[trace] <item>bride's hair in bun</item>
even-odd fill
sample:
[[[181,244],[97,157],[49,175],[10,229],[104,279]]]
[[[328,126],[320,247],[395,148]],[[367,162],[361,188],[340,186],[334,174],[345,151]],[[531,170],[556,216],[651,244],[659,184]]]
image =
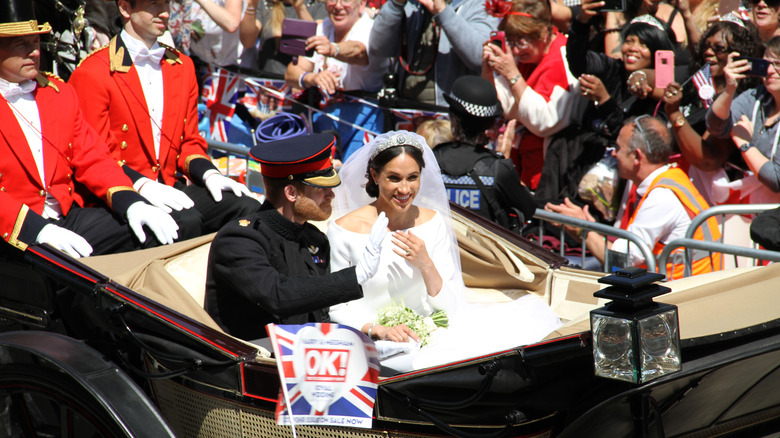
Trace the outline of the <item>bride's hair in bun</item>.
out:
[[[377,198],[379,194],[379,189],[377,184],[371,176],[372,168],[378,175],[385,165],[394,158],[404,153],[410,155],[417,163],[422,170],[425,166],[422,150],[419,147],[405,144],[390,147],[381,151],[369,160],[366,173],[367,181],[365,189],[367,194],[373,198]]]

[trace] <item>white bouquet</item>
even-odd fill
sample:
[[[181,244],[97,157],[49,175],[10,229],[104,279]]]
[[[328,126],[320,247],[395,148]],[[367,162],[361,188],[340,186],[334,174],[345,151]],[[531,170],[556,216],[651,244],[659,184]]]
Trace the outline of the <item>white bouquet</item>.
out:
[[[401,324],[405,325],[416,333],[419,337],[423,346],[430,342],[430,333],[438,327],[448,327],[448,318],[446,314],[443,310],[436,311],[430,317],[424,317],[418,314],[411,309],[400,304],[392,303],[379,310],[377,323],[389,327]]]

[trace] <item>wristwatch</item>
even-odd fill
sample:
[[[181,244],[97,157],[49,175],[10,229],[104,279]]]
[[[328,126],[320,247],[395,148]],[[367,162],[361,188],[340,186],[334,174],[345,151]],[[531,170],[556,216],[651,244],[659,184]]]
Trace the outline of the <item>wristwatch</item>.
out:
[[[686,121],[685,117],[681,114],[678,115],[678,116],[673,119],[673,126],[679,128],[683,127],[685,125]]]
[[[739,150],[743,153],[747,151],[749,149],[755,146],[755,144],[751,142],[747,142],[739,146]]]
[[[518,73],[516,76],[508,80],[511,86],[515,85],[522,76],[522,74]]]

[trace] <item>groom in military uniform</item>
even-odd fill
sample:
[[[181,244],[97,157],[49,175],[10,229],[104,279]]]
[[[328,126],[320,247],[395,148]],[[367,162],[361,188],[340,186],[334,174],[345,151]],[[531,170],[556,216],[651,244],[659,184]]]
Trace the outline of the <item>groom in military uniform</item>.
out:
[[[222,328],[232,335],[249,340],[268,337],[264,326],[269,323],[300,324],[311,322],[329,322],[328,307],[363,297],[361,284],[374,275],[378,267],[380,248],[369,245],[358,265],[329,274],[330,246],[326,236],[308,221],[324,221],[330,217],[333,188],[340,184],[340,178],[333,168],[331,153],[335,144],[334,135],[322,133],[266,143],[253,148],[250,153],[260,164],[266,191],[266,199],[259,212],[227,224],[218,233],[211,245],[208,264],[205,308]],[[372,236],[379,236],[387,232],[387,221],[385,217],[372,228]]]

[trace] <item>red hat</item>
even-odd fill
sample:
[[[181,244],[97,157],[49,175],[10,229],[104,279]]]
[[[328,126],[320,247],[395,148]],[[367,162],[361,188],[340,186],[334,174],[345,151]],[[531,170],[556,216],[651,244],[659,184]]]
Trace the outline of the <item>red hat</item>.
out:
[[[326,188],[337,187],[341,181],[332,164],[332,151],[335,145],[335,138],[333,134],[320,133],[311,135],[300,136],[259,144],[250,149],[250,155],[261,164],[261,175],[270,178],[284,178],[290,180],[299,180],[309,185]]]

